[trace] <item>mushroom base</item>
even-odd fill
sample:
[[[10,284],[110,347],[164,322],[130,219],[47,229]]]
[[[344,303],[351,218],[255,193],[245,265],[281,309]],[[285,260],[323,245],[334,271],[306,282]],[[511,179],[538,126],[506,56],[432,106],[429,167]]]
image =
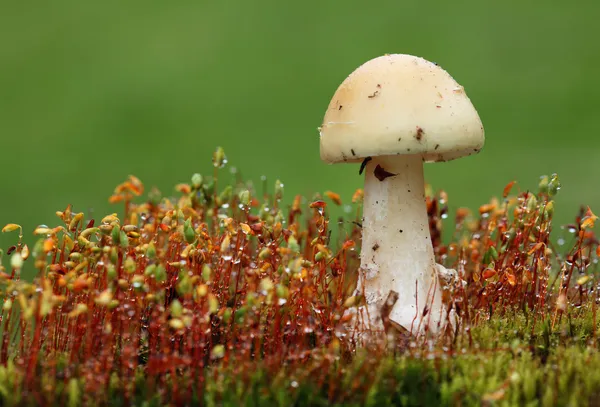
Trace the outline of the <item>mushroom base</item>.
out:
[[[413,333],[422,332],[427,328],[431,332],[437,331],[443,318],[440,284],[437,279],[433,249],[429,230],[424,188],[423,161],[420,156],[387,156],[375,157],[367,163],[364,190],[364,199],[362,233],[361,268],[358,290],[364,293],[371,327],[378,328],[382,327],[381,309],[391,290],[398,293],[398,299],[389,314],[389,319]]]

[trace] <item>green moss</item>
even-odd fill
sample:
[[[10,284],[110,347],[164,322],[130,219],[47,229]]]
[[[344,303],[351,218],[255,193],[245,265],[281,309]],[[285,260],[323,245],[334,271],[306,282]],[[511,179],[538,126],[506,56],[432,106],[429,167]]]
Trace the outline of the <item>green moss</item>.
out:
[[[328,203],[340,204],[342,198],[330,191],[308,203],[297,197],[290,208],[282,208],[283,183],[276,181],[273,195],[258,196],[251,183],[239,181],[224,186],[218,170],[227,164],[222,149],[214,154],[215,173],[212,177],[194,175],[190,184],[177,185],[178,196],[167,200],[155,191],[146,202],[134,203],[145,187],[135,176],[117,187],[111,201],[125,203],[124,213],[91,220],[69,207],[58,213],[59,225],[36,228],[40,240],[31,252],[22,242],[21,227],[9,223],[2,231],[20,233],[15,245],[3,254],[8,268],[0,270],[1,323],[0,336],[0,396],[2,405],[141,405],[271,406],[490,405],[588,405],[600,395],[600,357],[597,344],[596,291],[597,240],[593,232],[594,214],[584,207],[566,233],[573,233],[573,245],[560,252],[551,247],[552,211],[547,210],[559,181],[552,175],[537,194],[526,192],[485,203],[476,214],[458,211],[450,244],[443,245],[441,225],[448,201],[443,191],[426,199],[437,262],[458,270],[460,279],[448,286],[446,301],[458,318],[437,336],[414,338],[393,330],[377,333],[355,323],[362,296],[354,290],[359,265],[361,192],[354,193],[352,216],[338,224],[337,236],[331,237]],[[35,268],[39,274],[33,282],[20,281],[21,268]]]

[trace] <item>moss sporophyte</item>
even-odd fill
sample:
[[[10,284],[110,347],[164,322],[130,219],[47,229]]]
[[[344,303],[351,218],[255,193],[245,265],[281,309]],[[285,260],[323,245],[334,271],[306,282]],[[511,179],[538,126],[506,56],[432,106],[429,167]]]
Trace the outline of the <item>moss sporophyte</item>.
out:
[[[329,190],[310,199],[297,195],[284,202],[284,183],[275,180],[272,195],[238,178],[229,183],[221,171],[229,164],[221,147],[213,155],[212,174],[194,174],[189,183],[176,184],[174,196],[166,197],[152,188],[144,199],[144,184],[133,176],[117,187],[109,200],[125,209],[93,220],[70,206],[56,213],[57,219],[32,231],[37,240],[29,247],[24,242],[29,233],[16,224],[5,225],[1,232],[15,235],[14,245],[0,252],[0,401],[2,405],[270,405],[593,405],[600,395],[600,355],[597,338],[598,269],[599,243],[593,229],[597,218],[589,207],[582,207],[571,224],[553,231],[554,197],[561,187],[557,175],[541,177],[538,192],[520,191],[514,180],[475,212],[461,207],[449,218],[447,193],[419,184],[424,202],[420,236],[428,236],[427,248],[437,269],[440,324],[405,324],[395,308],[422,287],[409,284],[400,291],[390,284],[376,308],[369,304],[368,284],[364,284],[364,253],[386,253],[388,242],[367,240],[364,229],[371,224],[362,216],[374,199],[373,190],[357,190],[350,198]],[[391,182],[401,171],[371,151],[364,171],[375,185]],[[372,103],[387,96],[383,82],[363,95]],[[332,205],[351,208],[331,228]],[[415,143],[424,142],[431,135],[424,124],[415,130]],[[433,307],[422,307],[412,317],[426,319]],[[394,223],[398,235],[414,233],[409,227]],[[36,271],[33,281],[21,279],[22,271]],[[453,224],[447,232],[442,227],[442,218]],[[350,145],[350,155],[363,153]]]
[[[389,327],[390,303],[378,310],[382,327],[369,325],[362,293],[356,291],[360,261],[362,190],[347,199],[329,190],[310,202],[297,195],[284,209],[282,184],[277,180],[277,195],[257,196],[251,184],[239,182],[216,189],[218,169],[213,176],[195,176],[190,184],[178,184],[176,198],[159,198],[156,190],[149,199],[134,202],[144,186],[134,176],[116,189],[116,194],[126,195],[126,216],[110,214],[99,220],[89,219],[69,206],[58,214],[57,226],[40,226],[33,231],[39,240],[29,250],[18,225],[6,224],[3,233],[19,233],[13,246],[4,252],[0,281],[2,288],[2,325],[0,357],[0,396],[5,405],[29,404],[114,405],[143,404],[311,404],[479,404],[486,400],[519,404],[528,400],[542,400],[544,405],[591,401],[600,387],[600,364],[596,339],[596,322],[598,242],[592,229],[597,217],[586,207],[564,231],[572,243],[553,246],[550,237],[558,177],[542,177],[539,193],[519,192],[514,182],[474,213],[462,207],[456,212],[449,245],[442,242],[442,219],[447,217],[448,196],[442,191],[426,196],[427,225],[436,262],[458,272],[455,279],[444,284],[442,303],[455,315],[454,327],[429,337],[407,335]],[[329,205],[353,205],[354,215],[340,223],[336,241],[330,239]],[[19,276],[25,267],[39,270],[32,283]],[[381,330],[389,335],[360,335]]]

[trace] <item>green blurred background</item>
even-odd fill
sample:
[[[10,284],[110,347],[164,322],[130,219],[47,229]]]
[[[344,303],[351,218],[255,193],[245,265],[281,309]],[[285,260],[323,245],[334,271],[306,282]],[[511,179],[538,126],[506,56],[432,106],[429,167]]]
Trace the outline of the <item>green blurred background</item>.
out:
[[[465,87],[485,124],[487,143],[481,154],[453,162],[427,165],[427,181],[448,192],[452,209],[464,205],[475,207],[501,192],[504,185],[515,178],[522,189],[536,187],[539,175],[559,172],[563,186],[555,203],[558,221],[569,222],[580,204],[587,203],[600,212],[598,119],[600,80],[598,73],[600,3],[596,1],[513,0],[493,1],[343,1],[307,0],[296,2],[267,0],[245,1],[129,2],[125,5],[107,2],[4,2],[0,7],[0,226],[12,221],[24,225],[28,242],[36,224],[57,224],[54,212],[72,203],[76,210],[92,211],[98,217],[115,210],[106,202],[115,185],[133,173],[146,184],[171,194],[174,183],[187,181],[193,172],[211,173],[211,153],[219,144],[243,175],[259,184],[261,175],[284,181],[287,197],[332,189],[347,201],[362,181],[353,165],[326,166],[320,162],[317,127],[338,84],[362,62],[385,53],[412,53],[440,63]],[[0,235],[0,248],[16,242],[16,234]]]

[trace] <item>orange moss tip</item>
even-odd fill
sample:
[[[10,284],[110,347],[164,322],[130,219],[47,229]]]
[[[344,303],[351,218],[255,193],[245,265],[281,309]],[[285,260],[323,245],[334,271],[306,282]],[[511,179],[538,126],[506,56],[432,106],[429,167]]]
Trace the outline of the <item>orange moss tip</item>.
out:
[[[326,191],[325,194],[328,198],[332,200],[335,204],[339,206],[342,205],[342,201],[340,195],[331,191]]]

